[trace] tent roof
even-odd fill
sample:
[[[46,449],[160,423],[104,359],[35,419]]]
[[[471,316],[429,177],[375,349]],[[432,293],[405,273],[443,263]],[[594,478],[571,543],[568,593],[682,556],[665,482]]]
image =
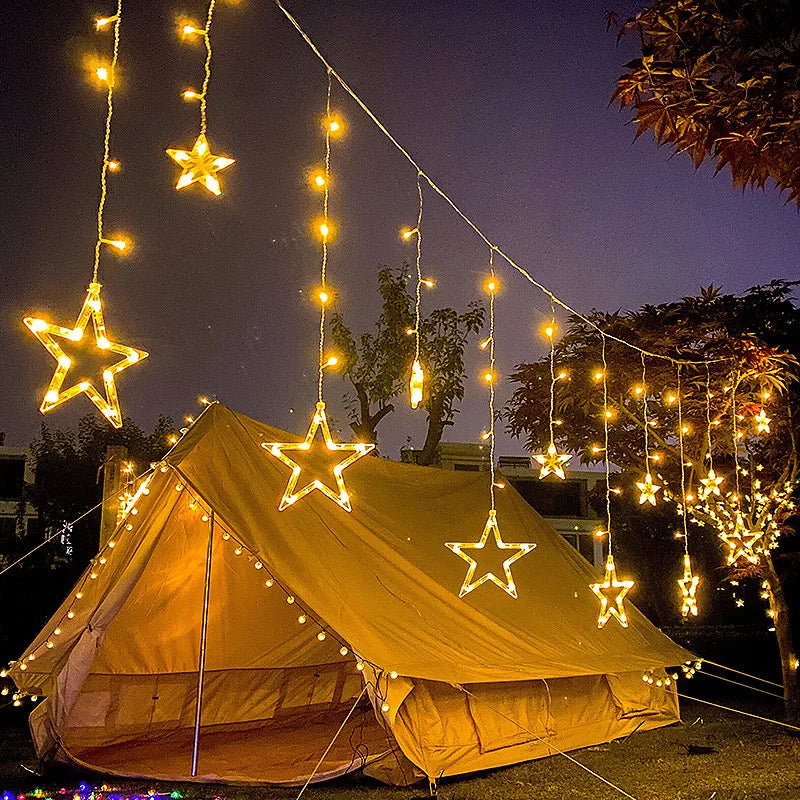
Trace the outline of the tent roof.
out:
[[[458,593],[468,565],[444,546],[447,541],[477,542],[487,520],[489,481],[488,473],[458,473],[408,465],[366,456],[343,473],[354,510],[349,513],[316,490],[282,512],[277,509],[291,471],[261,447],[261,443],[301,440],[215,403],[203,414],[165,459],[243,544],[264,559],[269,571],[311,611],[363,658],[402,675],[458,683],[504,681],[624,672],[680,664],[692,655],[671,641],[628,603],[629,628],[623,629],[612,619],[602,631],[597,628],[598,601],[588,586],[597,580],[597,572],[510,487],[497,493],[497,517],[504,542],[535,542],[538,547],[511,567],[520,597],[516,600],[489,582],[459,600]]]

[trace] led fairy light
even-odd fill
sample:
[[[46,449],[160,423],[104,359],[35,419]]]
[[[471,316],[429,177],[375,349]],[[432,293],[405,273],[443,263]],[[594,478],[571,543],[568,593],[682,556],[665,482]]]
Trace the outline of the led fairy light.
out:
[[[649,438],[649,433],[650,421],[648,415],[648,392],[646,380],[646,367],[645,354],[641,352],[642,376],[641,388],[641,392],[643,403],[644,443],[645,464],[646,472],[641,481],[635,484],[640,491],[639,504],[649,503],[650,505],[655,506],[657,501],[656,494],[661,487],[654,484],[650,469]]]
[[[220,156],[212,154],[207,138],[207,96],[211,75],[211,67],[212,51],[210,33],[215,8],[216,0],[209,1],[205,26],[200,28],[188,23],[182,25],[181,32],[184,37],[198,36],[203,39],[206,51],[204,66],[204,79],[200,92],[190,89],[181,93],[185,100],[198,100],[200,108],[200,131],[190,151],[168,147],[166,152],[182,169],[175,188],[179,190],[198,183],[211,193],[218,196],[222,193],[217,173],[235,163],[234,159],[227,156]]]
[[[326,414],[324,398],[324,373],[327,368],[335,365],[338,360],[335,356],[325,357],[325,328],[327,304],[332,301],[332,292],[327,281],[328,259],[328,244],[333,235],[333,226],[329,217],[329,190],[331,167],[331,137],[341,134],[343,124],[340,117],[332,112],[331,103],[332,75],[328,69],[327,80],[326,109],[323,124],[325,139],[325,159],[321,185],[315,181],[311,184],[323,190],[323,213],[319,222],[315,224],[315,232],[320,236],[322,247],[319,288],[315,294],[320,307],[318,362],[317,402],[310,426],[302,442],[262,442],[261,446],[271,455],[292,470],[285,490],[279,501],[278,510],[283,512],[316,489],[349,513],[352,509],[349,495],[344,482],[343,471],[375,448],[375,444],[359,443],[338,443],[333,440]],[[311,477],[302,485],[299,480],[305,468],[287,453],[295,452],[299,453],[310,452],[313,447],[324,452],[346,454],[336,463],[330,465],[330,473],[324,481],[317,477]],[[317,431],[322,433],[323,444],[321,448],[317,440]]]
[[[402,228],[400,236],[405,241],[415,237],[416,253],[415,262],[417,278],[415,292],[415,325],[413,331],[415,339],[415,352],[409,384],[411,409],[417,409],[423,402],[424,383],[425,377],[420,358],[421,336],[421,291],[423,285],[432,285],[432,281],[423,279],[421,268],[421,247],[423,208],[422,174],[418,171],[417,176],[418,204],[418,214],[416,227],[412,229]]]
[[[601,332],[602,362],[604,449],[604,462],[606,482],[606,512],[608,551],[603,580],[589,586],[601,602],[597,625],[600,629],[604,628],[611,617],[615,618],[623,628],[628,627],[628,620],[624,605],[624,599],[635,583],[631,580],[618,580],[616,573],[616,568],[613,556],[612,541],[611,498],[609,447],[609,423],[608,388],[607,377],[608,371],[606,355],[606,337]]]
[[[495,300],[499,285],[494,268],[494,252],[490,249],[490,275],[485,282],[484,287],[489,296],[489,336],[484,344],[488,346],[490,363],[484,375],[489,388],[489,428],[487,437],[490,443],[490,510],[480,541],[473,543],[449,542],[444,545],[470,565],[458,594],[460,598],[487,582],[492,582],[516,600],[518,596],[516,585],[511,572],[511,565],[537,547],[535,543],[507,543],[502,540],[497,520],[495,488],[500,485],[496,482],[495,461]],[[494,546],[500,551],[509,551],[509,557],[503,561],[503,577],[498,577],[492,571],[483,573],[475,580],[478,562],[464,550],[482,551],[491,535],[493,536]]]
[[[111,63],[105,70],[106,106],[99,200],[97,214],[97,232],[91,282],[75,323],[70,329],[33,316],[26,316],[22,321],[58,363],[40,406],[40,412],[46,413],[80,394],[85,394],[113,426],[118,428],[122,426],[122,415],[116,387],[116,375],[147,357],[148,352],[112,341],[105,327],[99,279],[100,260],[103,244],[123,253],[129,246],[129,241],[123,237],[107,238],[104,229],[104,214],[108,190],[107,177],[112,161],[109,156],[113,110],[113,98],[119,52],[120,28],[122,17],[122,0],[118,0],[116,14],[96,29],[102,30],[113,23],[113,50]],[[68,375],[75,365],[73,360],[64,350],[58,339],[76,343],[83,341],[85,330],[91,320],[95,346],[101,355],[114,353],[122,358],[103,369],[102,378],[104,393],[100,392],[90,380],[84,378],[66,389],[62,388]]]
[[[544,334],[548,338],[550,350],[549,359],[551,381],[550,388],[549,421],[549,444],[546,453],[533,455],[534,460],[540,464],[539,478],[542,479],[551,473],[564,481],[566,475],[563,466],[572,459],[572,454],[559,454],[556,447],[554,430],[555,390],[557,378],[555,370],[555,346],[554,342],[557,329],[554,304],[551,300],[551,321],[544,329]]]
[[[720,486],[724,482],[724,478],[715,474],[713,463],[713,455],[711,401],[712,397],[711,386],[710,369],[708,364],[706,364],[706,412],[707,432],[706,430],[708,469],[705,478],[701,479],[700,483],[702,487],[698,492],[701,499],[707,499],[712,495],[721,496]]]
[[[682,407],[682,396],[681,365],[677,366],[677,395],[678,431],[681,487],[681,505],[680,512],[682,520],[684,548],[684,557],[683,561],[684,569],[683,577],[677,581],[681,592],[682,602],[681,613],[684,618],[698,615],[698,609],[696,593],[699,582],[699,577],[693,574],[689,550],[688,514],[685,472],[684,437],[684,429]]]

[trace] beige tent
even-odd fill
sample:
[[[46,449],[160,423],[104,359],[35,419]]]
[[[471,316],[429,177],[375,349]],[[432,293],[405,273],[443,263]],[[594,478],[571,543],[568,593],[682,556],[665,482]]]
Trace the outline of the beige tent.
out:
[[[154,472],[131,511],[73,591],[10,673],[23,691],[47,696],[30,717],[39,755],[71,761],[112,774],[168,779],[299,784],[309,777],[350,710],[354,710],[314,775],[318,781],[364,766],[383,779],[400,782],[422,774],[435,778],[500,766],[602,742],[678,720],[675,690],[648,685],[641,677],[692,658],[628,605],[630,627],[623,629],[614,621],[597,630],[598,601],[589,589],[597,572],[510,488],[497,492],[498,519],[505,542],[536,542],[537,548],[513,564],[518,600],[489,582],[459,600],[458,594],[467,566],[444,542],[479,540],[487,518],[488,474],[443,472],[364,456],[344,473],[353,508],[350,514],[316,490],[282,513],[277,507],[290,471],[259,444],[298,439],[216,404],[210,407]]]

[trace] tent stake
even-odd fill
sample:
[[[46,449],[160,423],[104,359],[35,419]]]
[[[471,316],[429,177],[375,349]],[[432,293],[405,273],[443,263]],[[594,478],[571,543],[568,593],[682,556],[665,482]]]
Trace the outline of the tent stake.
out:
[[[196,777],[198,769],[199,737],[202,708],[202,697],[204,680],[209,606],[214,526],[214,511],[212,508],[211,515],[208,542],[205,575],[203,604],[199,661],[194,730],[191,776]]]

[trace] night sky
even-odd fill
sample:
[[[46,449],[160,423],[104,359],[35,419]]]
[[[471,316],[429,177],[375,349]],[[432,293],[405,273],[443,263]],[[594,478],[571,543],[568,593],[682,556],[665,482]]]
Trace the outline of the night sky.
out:
[[[731,188],[729,177],[657,148],[649,134],[634,142],[628,114],[608,106],[615,79],[633,52],[633,41],[617,47],[602,18],[609,3],[343,0],[286,0],[290,9],[334,65],[427,171],[498,244],[577,310],[626,308],[680,298],[712,282],[732,292],[776,278],[797,278],[798,214],[775,190],[742,193]],[[213,396],[239,411],[294,432],[304,432],[315,400],[316,308],[307,295],[319,278],[319,245],[309,234],[309,222],[319,211],[320,196],[307,190],[304,173],[323,156],[319,119],[325,100],[325,70],[270,0],[220,1],[212,33],[214,58],[209,100],[209,137],[213,150],[238,159],[221,177],[225,194],[217,200],[200,189],[175,192],[176,168],[163,149],[191,145],[200,126],[197,105],[182,102],[178,92],[201,84],[203,48],[180,43],[174,22],[180,11],[202,20],[206,4],[128,0],[122,29],[120,86],[116,96],[112,149],[125,171],[111,178],[106,230],[129,232],[137,247],[129,259],[105,254],[100,271],[111,338],[149,350],[152,357],[122,374],[118,382],[124,414],[148,428],[160,414],[196,413],[198,394]],[[37,311],[66,326],[74,322],[91,275],[105,95],[84,80],[82,61],[87,52],[108,53],[111,35],[94,33],[92,19],[113,5],[36,1],[6,12],[2,41],[0,120],[3,165],[0,318],[0,425],[8,444],[27,444],[43,420],[64,427],[95,407],[83,396],[43,418],[37,410],[55,362],[20,323],[24,314]],[[413,256],[396,231],[416,219],[416,173],[336,85],[333,104],[348,120],[348,135],[334,145],[331,214],[340,231],[331,251],[330,272],[343,312],[358,327],[371,325],[380,310],[374,277],[380,264],[398,265]],[[430,192],[426,194],[422,268],[437,279],[437,289],[424,295],[424,308],[465,304],[479,295],[489,253],[468,228]],[[498,362],[502,373],[544,351],[537,331],[550,306],[534,288],[499,264],[506,291],[498,297]],[[475,441],[487,422],[486,392],[476,379],[485,356],[475,348],[468,360],[467,395],[448,440]],[[412,412],[402,406],[378,428],[383,452],[393,456],[409,436],[420,447],[425,431],[424,412]],[[334,375],[326,383],[333,420],[346,429],[342,380]],[[520,452],[520,443],[503,441],[500,452]],[[617,4],[623,17],[637,6]],[[500,400],[512,391],[504,381]]]

